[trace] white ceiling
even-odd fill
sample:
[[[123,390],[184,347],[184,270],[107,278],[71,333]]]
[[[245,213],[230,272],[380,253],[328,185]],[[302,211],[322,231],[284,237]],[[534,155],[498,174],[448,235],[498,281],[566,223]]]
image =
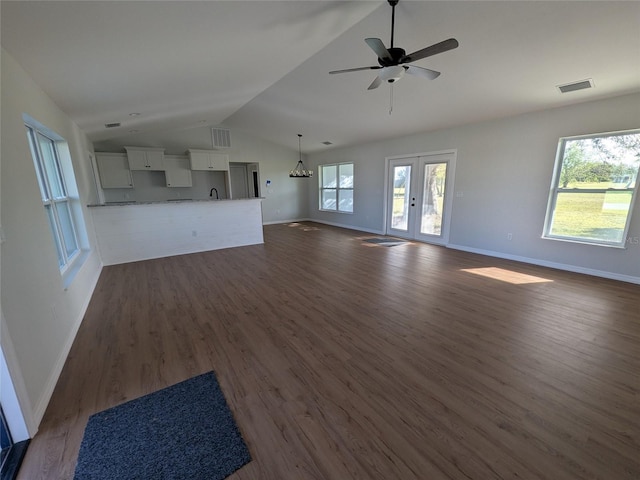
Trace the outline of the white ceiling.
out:
[[[406,76],[393,86],[393,111],[390,116],[390,85],[366,91],[376,72],[366,71],[329,76],[329,70],[376,65],[376,56],[363,41],[367,37],[379,37],[389,46],[391,9],[385,1],[199,1],[5,1],[1,1],[1,44],[94,142],[124,136],[134,129],[146,133],[222,124],[297,149],[297,133],[304,134],[303,151],[310,152],[328,148],[320,143],[326,140],[342,146],[640,91],[640,1],[401,1],[396,9],[395,44],[411,52],[454,36],[460,43],[460,48],[415,63],[443,73],[434,81]],[[594,89],[560,95],[555,85],[593,78]],[[122,122],[121,128],[105,129],[104,123]]]

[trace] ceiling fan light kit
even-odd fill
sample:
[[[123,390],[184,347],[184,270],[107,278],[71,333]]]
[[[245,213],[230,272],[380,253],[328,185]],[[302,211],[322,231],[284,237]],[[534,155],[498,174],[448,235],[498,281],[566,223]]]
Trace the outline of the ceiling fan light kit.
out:
[[[459,44],[455,38],[451,38],[408,54],[404,49],[394,46],[395,12],[395,8],[399,0],[387,0],[392,8],[391,37],[390,47],[388,49],[379,38],[366,38],[365,41],[378,57],[378,65],[331,71],[330,74],[344,73],[367,70],[380,70],[377,76],[369,86],[368,90],[377,89],[382,82],[392,84],[400,80],[405,73],[430,80],[437,78],[440,72],[409,64],[416,61],[457,48]]]
[[[397,66],[392,66],[386,67],[381,69],[379,76],[382,82],[393,83],[402,78],[405,72],[405,68],[399,65]]]

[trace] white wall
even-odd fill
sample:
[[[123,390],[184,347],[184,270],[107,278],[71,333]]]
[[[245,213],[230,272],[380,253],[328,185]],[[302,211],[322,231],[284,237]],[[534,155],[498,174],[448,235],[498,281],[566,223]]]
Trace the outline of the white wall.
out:
[[[261,196],[265,198],[262,205],[264,223],[275,223],[302,219],[307,217],[307,186],[304,180],[288,178],[288,172],[297,164],[298,152],[252,136],[240,130],[234,129],[231,132],[231,148],[223,151],[229,154],[230,162],[259,163]],[[210,127],[195,127],[189,129],[147,134],[137,134],[94,143],[95,151],[108,152],[124,152],[123,146],[164,147],[166,154],[183,155],[188,148],[211,149],[212,144]],[[194,189],[166,189],[167,198],[177,198],[175,190],[182,190],[182,198],[201,198],[201,190],[194,186]],[[131,199],[138,198],[134,187],[133,191],[117,190],[122,195],[128,194]],[[140,176],[150,172],[134,172]],[[270,187],[266,186],[267,179],[271,181]],[[156,185],[163,179],[156,179]],[[134,178],[134,183],[142,184]],[[115,201],[110,195],[108,200]],[[201,172],[194,172],[195,176]]]
[[[96,195],[87,152],[90,147],[85,136],[24,71],[6,51],[2,50],[1,63],[1,125],[1,170],[0,205],[3,231],[6,239],[2,245],[0,266],[2,282],[1,293],[4,329],[10,334],[2,336],[2,345],[9,370],[14,380],[21,406],[32,436],[43,415],[80,323],[101,269],[101,262],[96,251],[91,218],[84,206]],[[57,258],[41,199],[23,122],[23,114],[27,114],[67,140],[89,235],[88,242],[91,250],[87,259],[70,286],[65,289],[58,267]]]
[[[454,197],[449,246],[597,274],[640,283],[640,247],[637,242],[628,244],[625,250],[541,239],[555,156],[559,137],[640,128],[640,94],[634,94],[496,120],[456,127],[434,132],[424,133],[348,148],[332,150],[309,156],[309,163],[316,171],[319,164],[350,161],[355,163],[354,215],[319,212],[317,207],[318,181],[311,183],[308,200],[310,217],[316,220],[348,226],[368,231],[382,232],[384,228],[383,210],[385,157],[424,152],[457,149],[457,159],[455,192],[463,192],[463,197]],[[637,196],[634,215],[628,235],[632,238],[640,238],[640,196]],[[507,241],[507,232],[513,233],[513,241]]]

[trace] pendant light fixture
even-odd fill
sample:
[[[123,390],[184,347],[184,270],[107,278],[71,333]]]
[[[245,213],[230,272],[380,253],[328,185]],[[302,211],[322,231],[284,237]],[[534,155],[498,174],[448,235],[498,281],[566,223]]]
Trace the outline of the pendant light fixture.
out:
[[[301,146],[301,139],[302,135],[298,133],[299,141],[299,159],[295,168],[289,172],[289,177],[296,178],[308,178],[313,176],[313,171],[307,169],[302,161]]]

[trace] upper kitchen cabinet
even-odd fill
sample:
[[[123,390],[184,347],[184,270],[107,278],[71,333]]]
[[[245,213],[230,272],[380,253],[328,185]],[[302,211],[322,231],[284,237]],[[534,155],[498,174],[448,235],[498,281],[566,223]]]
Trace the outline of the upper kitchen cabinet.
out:
[[[130,146],[125,146],[129,163],[130,170],[165,171],[164,160],[164,148],[128,147]]]
[[[206,150],[188,149],[189,154],[191,169],[194,170],[221,171],[229,171],[229,156],[226,154],[221,154],[216,151]]]
[[[96,159],[101,185],[103,189],[116,188],[133,188],[133,182],[131,173],[128,162],[127,155],[115,153],[100,153],[96,152]]]
[[[165,156],[165,169],[166,187],[192,187],[192,175],[188,159],[183,157]]]

